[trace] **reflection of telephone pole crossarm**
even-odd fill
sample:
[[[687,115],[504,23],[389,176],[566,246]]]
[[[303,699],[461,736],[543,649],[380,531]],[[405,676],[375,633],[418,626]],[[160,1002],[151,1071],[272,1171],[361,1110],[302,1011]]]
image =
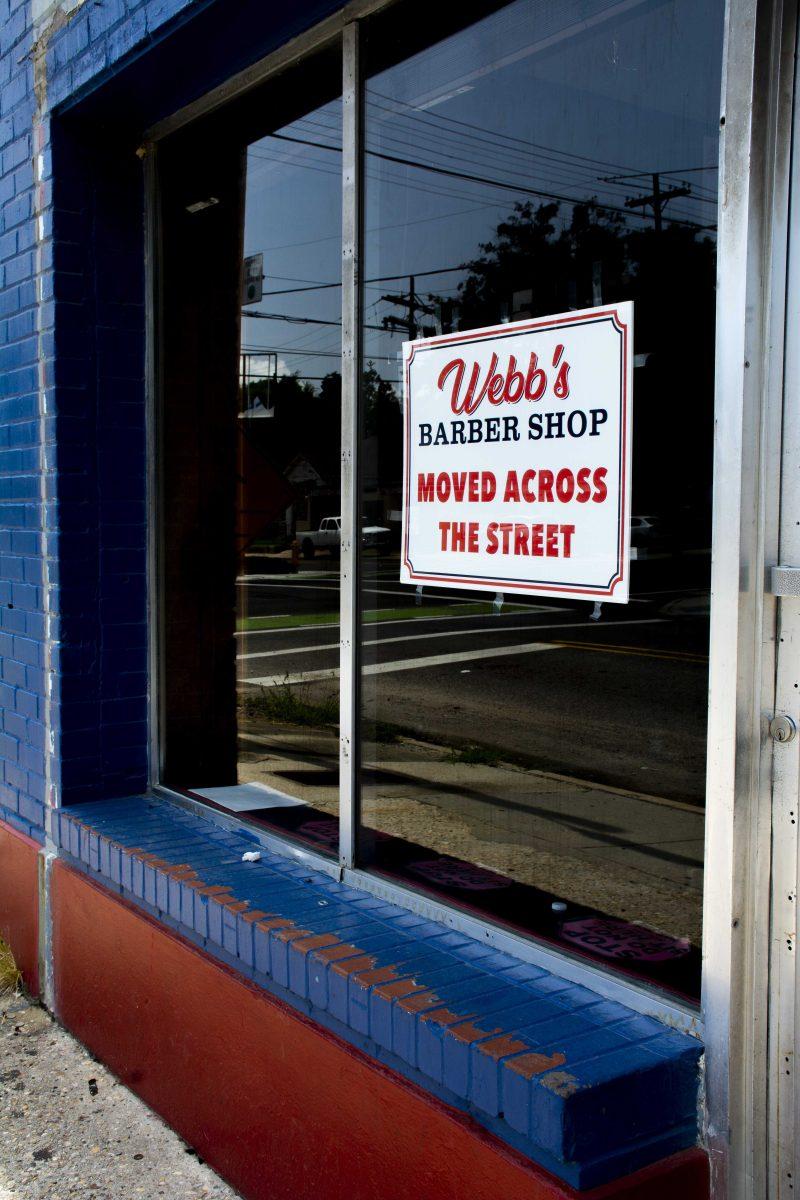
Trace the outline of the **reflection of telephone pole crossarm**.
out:
[[[625,207],[631,209],[651,207],[653,212],[655,232],[661,233],[663,213],[668,202],[673,199],[692,196],[691,186],[684,182],[677,186],[662,190],[661,183],[662,175],[675,174],[677,172],[640,172],[602,177],[602,182],[621,183],[627,180],[648,179],[652,180],[652,192],[647,195],[628,198],[625,202]],[[688,170],[698,170],[702,169],[693,167]]]
[[[625,201],[625,206],[630,209],[649,206],[653,209],[655,231],[660,233],[662,229],[662,213],[669,200],[680,197],[691,195],[691,188],[687,185],[662,190],[660,184],[660,173],[655,171],[652,175],[652,194],[640,197],[630,198]]]
[[[414,340],[418,333],[417,313],[424,314],[434,314],[436,310],[432,305],[425,303],[417,297],[415,289],[415,278],[412,274],[409,278],[409,290],[407,294],[389,294],[381,296],[381,300],[391,303],[408,310],[408,317],[401,317],[393,314],[383,317],[382,324],[384,329],[393,332],[406,332],[409,340]]]

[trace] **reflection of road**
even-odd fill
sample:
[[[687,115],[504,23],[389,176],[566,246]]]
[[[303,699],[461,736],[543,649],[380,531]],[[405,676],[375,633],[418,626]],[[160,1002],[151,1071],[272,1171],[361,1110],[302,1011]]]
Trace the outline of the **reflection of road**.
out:
[[[421,598],[398,582],[397,561],[372,558],[365,571],[363,645],[365,723],[363,817],[367,826],[485,867],[608,913],[698,939],[703,843],[707,613],[700,578],[678,577],[670,561],[649,566],[629,606],[605,606],[599,622],[590,621],[591,604],[510,597],[500,613],[491,608],[492,595],[426,590]],[[292,576],[242,579],[240,615],[252,618],[237,634],[238,667],[245,690],[286,682],[312,703],[337,692],[339,657],[339,576],[316,560]],[[291,727],[264,714],[244,718],[240,778],[258,780],[332,814],[338,807],[338,740],[332,728]],[[449,748],[477,745],[493,750],[462,762]]]
[[[479,743],[536,767],[701,805],[705,767],[706,627],[704,617],[671,617],[669,594],[635,606],[606,608],[600,623],[588,621],[589,605],[550,607],[537,602],[532,609],[462,617],[421,615],[365,625],[363,645],[365,714],[406,730],[417,730],[448,745]],[[337,580],[296,583],[309,623],[295,628],[241,633],[238,639],[241,679],[262,685],[335,680],[338,670],[338,624],[315,625],[310,614],[334,610],[338,601]],[[263,612],[299,614],[297,602],[287,607],[286,580],[257,584]],[[413,606],[413,593],[387,581],[376,581],[369,605],[379,609]],[[452,597],[435,599],[452,613]]]

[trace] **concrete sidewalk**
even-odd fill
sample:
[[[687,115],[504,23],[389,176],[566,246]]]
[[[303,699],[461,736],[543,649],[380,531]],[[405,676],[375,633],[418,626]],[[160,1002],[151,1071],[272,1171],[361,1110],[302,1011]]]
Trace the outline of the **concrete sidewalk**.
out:
[[[237,1194],[195,1156],[186,1144],[39,1007],[18,994],[0,995],[0,1200],[63,1200],[78,1195],[84,1200],[128,1200],[132,1197],[169,1197],[173,1200],[236,1200]]]

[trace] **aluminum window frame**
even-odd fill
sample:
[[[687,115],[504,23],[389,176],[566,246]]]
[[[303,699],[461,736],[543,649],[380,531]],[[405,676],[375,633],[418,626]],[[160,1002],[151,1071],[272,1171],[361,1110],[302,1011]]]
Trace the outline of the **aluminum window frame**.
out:
[[[362,20],[403,0],[357,0],[147,131],[144,141],[146,178],[147,378],[150,512],[157,514],[149,529],[150,623],[150,781],[152,791],[232,829],[248,823],[160,784],[163,754],[160,672],[162,668],[161,523],[159,516],[159,302],[158,145],[165,137],[322,49],[340,42],[343,73],[342,551],[340,567],[340,845],[338,862],[249,824],[250,832],[267,847],[588,987],[697,1036],[708,1030],[708,1139],[719,1187],[728,1187],[731,1128],[747,1125],[747,1103],[758,1087],[759,1001],[746,1009],[754,1020],[743,1021],[742,995],[756,996],[754,981],[763,965],[761,909],[755,900],[769,873],[769,840],[764,830],[763,797],[768,764],[761,753],[761,711],[771,663],[758,649],[774,635],[774,614],[763,600],[764,531],[776,504],[767,494],[763,459],[769,439],[747,440],[745,427],[761,429],[779,383],[774,347],[766,348],[767,316],[776,302],[760,284],[762,264],[771,262],[775,279],[780,280],[780,256],[772,262],[772,228],[781,221],[768,212],[781,141],[765,136],[786,98],[787,45],[794,56],[793,9],[781,0],[727,0],[721,105],[719,279],[716,351],[715,513],[711,628],[702,1013],[651,986],[637,983],[560,949],[553,949],[358,867],[360,625],[358,600],[361,563],[359,362],[363,201],[363,78],[359,49]],[[756,919],[747,922],[746,946],[736,916],[748,907]],[[730,537],[730,511],[741,514],[739,537]],[[753,812],[753,797],[759,798],[758,819],[742,821],[742,811]],[[746,1078],[735,1073],[747,1061]],[[772,208],[783,203],[778,189]],[[745,571],[749,588],[739,589]]]
[[[769,1194],[769,1168],[777,1153],[775,1130],[770,1128],[768,1094],[774,1091],[769,1069],[771,891],[784,887],[772,874],[773,746],[767,727],[775,708],[777,605],[767,583],[779,552],[782,418],[785,362],[787,260],[793,102],[798,13],[796,0],[727,0],[721,119],[718,296],[717,304],[714,499],[702,999],[706,1052],[705,1141],[711,1161],[711,1195],[729,1200],[757,1200]]]

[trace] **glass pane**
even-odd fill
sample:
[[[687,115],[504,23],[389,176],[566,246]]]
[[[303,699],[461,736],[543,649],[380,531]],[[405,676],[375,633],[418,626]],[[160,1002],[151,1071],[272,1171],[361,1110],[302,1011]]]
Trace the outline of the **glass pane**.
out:
[[[622,6],[599,0],[558,4],[519,0],[421,49],[413,14],[392,12],[370,23],[366,113],[364,412],[363,757],[361,857],[381,873],[515,928],[692,997],[698,994],[702,891],[712,451],[718,136],[723,0],[643,0]],[[631,600],[626,606],[406,586],[398,583],[402,483],[402,341],[623,301],[635,303],[635,337]]]
[[[341,102],[336,98],[247,146],[241,331],[237,545],[239,555],[236,646],[238,690],[238,787],[204,793],[259,822],[310,840],[319,850],[336,852],[338,819],[338,674],[341,350]]]

